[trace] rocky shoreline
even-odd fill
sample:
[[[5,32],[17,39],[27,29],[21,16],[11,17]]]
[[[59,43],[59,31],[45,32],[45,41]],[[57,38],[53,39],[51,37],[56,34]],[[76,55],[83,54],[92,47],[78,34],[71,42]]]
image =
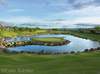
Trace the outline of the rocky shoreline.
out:
[[[2,49],[3,48],[12,47],[18,46],[22,46],[25,45],[23,46],[28,45],[39,45],[52,46],[57,46],[67,44],[71,42],[68,40],[61,41],[57,42],[47,42],[35,41],[31,41],[25,40],[23,41],[17,41],[11,42],[13,41],[7,42],[5,42],[1,44]]]
[[[32,54],[37,55],[42,54],[43,55],[47,55],[51,54],[52,56],[52,51],[46,51],[48,52],[44,53],[44,50],[42,50],[39,52],[31,51],[33,52],[29,51],[25,51],[23,50],[19,52],[17,51],[10,51],[9,49],[3,48],[1,49],[0,47],[0,51],[3,53],[10,54]],[[83,52],[77,51],[77,53],[82,53],[89,52],[100,51],[100,47],[97,48],[85,49]],[[70,53],[66,52],[61,53],[63,52],[54,53],[54,55],[61,54],[72,54],[76,52],[72,51]]]
[[[44,50],[41,51],[40,52],[35,52],[33,51],[33,52],[31,52],[29,51],[29,52],[23,50],[23,51],[17,52],[17,51],[10,51],[9,49],[7,49],[7,47],[15,47],[15,46],[25,46],[25,45],[48,45],[48,46],[63,45],[63,44],[68,44],[70,41],[69,40],[66,40],[61,42],[54,42],[53,44],[52,42],[26,41],[26,40],[25,41],[15,41],[15,42],[4,42],[5,40],[12,39],[12,38],[16,38],[16,37],[23,37],[23,36],[32,36],[32,35],[48,35],[48,33],[45,34],[32,34],[30,33],[30,34],[25,34],[25,35],[16,35],[11,37],[7,37],[6,36],[1,38],[0,38],[0,52],[3,52],[3,53],[8,53],[8,54],[19,54],[19,53],[38,54],[40,53],[40,54],[52,54],[52,51],[48,51],[46,53],[44,53],[42,51],[44,51]],[[99,47],[95,49],[95,48],[91,48],[91,49],[85,49],[84,52],[81,52],[79,51],[77,53],[84,53],[84,52],[93,52],[93,51],[97,51],[100,50],[100,47]],[[76,36],[76,37],[84,38],[84,39],[89,39],[85,37],[81,37],[82,36],[74,35],[74,34],[70,34],[70,35],[72,35],[72,36]],[[58,53],[54,53],[54,54],[68,54],[68,52],[63,52],[64,53],[58,52]],[[100,42],[99,40],[96,39],[96,40],[93,40],[93,41],[99,41]],[[70,53],[76,53],[74,51],[72,51]],[[62,34],[69,34],[69,33],[62,33]],[[52,34],[53,34],[53,33]],[[91,40],[91,39],[90,39]],[[41,53],[40,52],[41,52]]]

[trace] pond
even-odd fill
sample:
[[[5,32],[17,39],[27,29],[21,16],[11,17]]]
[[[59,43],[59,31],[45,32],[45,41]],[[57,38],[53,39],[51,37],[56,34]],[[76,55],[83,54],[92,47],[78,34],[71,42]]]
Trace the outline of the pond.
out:
[[[60,34],[56,35],[52,34],[54,35],[41,35],[31,36],[19,37],[7,40],[4,42],[13,41],[28,40],[30,40],[30,38],[37,37],[64,37],[64,39],[66,39],[72,42],[70,42],[70,43],[65,45],[59,46],[51,46],[37,45],[30,45],[26,46],[12,47],[7,48],[11,51],[15,50],[16,51],[23,51],[21,50],[29,51],[33,51],[38,52],[44,49],[46,51],[44,52],[51,51],[54,53],[52,54],[59,52],[63,52],[61,53],[65,52],[69,52],[70,53],[72,51],[76,52],[79,51],[81,52],[85,50],[86,49],[95,48],[100,47],[100,43],[96,41],[93,41],[88,39],[84,39],[77,37],[72,36],[67,34]]]

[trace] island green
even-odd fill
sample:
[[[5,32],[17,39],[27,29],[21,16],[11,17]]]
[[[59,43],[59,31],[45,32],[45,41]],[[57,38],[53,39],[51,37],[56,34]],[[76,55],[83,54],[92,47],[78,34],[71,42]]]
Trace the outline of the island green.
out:
[[[49,37],[45,37],[43,38],[33,38],[32,41],[36,41],[49,42],[55,42],[64,41],[66,39],[61,38],[57,38]]]

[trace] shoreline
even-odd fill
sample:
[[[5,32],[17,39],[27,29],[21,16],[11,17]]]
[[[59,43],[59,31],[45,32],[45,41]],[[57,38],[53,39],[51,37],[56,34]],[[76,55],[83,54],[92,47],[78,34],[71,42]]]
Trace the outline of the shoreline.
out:
[[[32,33],[32,34],[18,35],[16,35],[11,37],[7,37],[3,38],[5,37],[2,38],[0,38],[0,46],[1,48],[0,49],[7,49],[5,50],[9,51],[11,50],[4,48],[6,47],[1,47],[3,46],[1,42],[1,39],[2,39],[3,42],[6,40],[13,38],[19,37],[26,36],[39,35],[44,35],[57,34],[67,34],[81,38],[86,39],[88,39],[87,37],[83,37],[78,35],[67,33],[52,33],[40,34],[36,34]],[[96,49],[92,48],[89,50],[88,48],[88,51],[92,52],[90,51],[95,51],[100,50],[100,49]],[[87,49],[85,49],[84,52],[77,51],[77,53],[82,53],[87,52],[85,50]],[[100,43],[100,41],[96,39],[97,40],[93,39],[95,40],[92,39],[89,39],[90,40],[95,41],[99,41]],[[73,51],[71,52],[69,53],[76,53]],[[63,53],[67,53],[69,52],[65,52]],[[42,44],[45,45],[47,44]],[[99,48],[98,46],[97,48]],[[16,50],[15,52],[17,52]],[[55,54],[57,54],[56,52]],[[60,52],[59,54],[61,54]],[[38,41],[38,43],[39,43],[39,42]]]

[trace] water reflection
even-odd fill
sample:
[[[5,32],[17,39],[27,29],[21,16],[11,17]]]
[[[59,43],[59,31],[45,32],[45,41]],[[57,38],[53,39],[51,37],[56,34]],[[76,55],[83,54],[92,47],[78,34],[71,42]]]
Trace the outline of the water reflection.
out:
[[[19,37],[12,39],[6,41],[6,42],[11,41],[15,41],[26,40],[30,40],[30,38],[35,37],[64,37],[64,39],[69,39],[67,40],[72,41],[70,43],[65,45],[59,46],[45,46],[41,45],[43,46],[37,45],[33,45],[23,46],[17,47],[7,48],[12,51],[14,50],[19,51],[23,50],[28,51],[33,51],[38,52],[44,49],[46,51],[44,52],[49,51],[53,51],[53,53],[62,52],[69,52],[74,51],[75,52],[80,51],[84,51],[86,49],[95,48],[100,47],[100,42],[92,41],[88,39],[84,39],[80,38],[65,34],[63,35],[59,34],[61,35],[41,35],[33,36]]]

